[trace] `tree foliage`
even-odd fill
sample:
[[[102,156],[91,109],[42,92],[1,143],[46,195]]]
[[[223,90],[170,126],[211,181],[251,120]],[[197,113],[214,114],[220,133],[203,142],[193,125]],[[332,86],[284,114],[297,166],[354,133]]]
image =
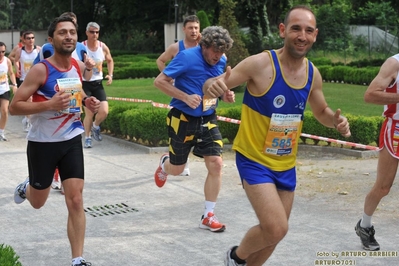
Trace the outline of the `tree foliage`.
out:
[[[209,26],[211,26],[210,22],[209,21],[208,17],[205,11],[204,10],[200,10],[199,12],[198,10],[197,16],[200,22],[200,31],[201,33],[203,29]]]
[[[241,38],[240,30],[236,19],[234,15],[234,8],[236,4],[234,0],[217,0],[221,7],[221,10],[219,20],[219,24],[229,31],[231,37],[234,41],[233,47],[227,52],[228,64],[233,67],[239,62],[249,55],[248,51],[245,46]]]
[[[349,20],[350,16],[344,9],[333,6],[327,5],[323,5],[318,9],[316,14],[318,31],[317,41],[314,46],[315,48],[322,47],[327,50],[342,50],[348,46],[348,42],[351,38],[349,32]]]
[[[16,31],[25,29],[40,30],[46,29],[54,17],[71,10],[77,15],[79,27],[79,40],[85,40],[85,27],[89,21],[96,21],[101,27],[101,38],[113,49],[120,49],[141,52],[152,52],[159,53],[164,50],[164,23],[175,23],[175,11],[177,11],[177,19],[180,23],[186,15],[201,14],[201,10],[207,15],[210,25],[230,25],[224,14],[234,17],[235,28],[249,27],[249,31],[244,40],[251,54],[255,53],[264,48],[265,41],[275,34],[287,11],[293,6],[300,4],[311,6],[316,13],[320,13],[317,17],[320,31],[316,45],[328,43],[332,45],[339,43],[335,39],[343,40],[346,35],[347,24],[390,24],[397,28],[399,13],[399,1],[395,0],[233,0],[229,1],[199,0],[154,0],[150,1],[134,0],[37,0],[13,0],[15,4],[13,12],[13,24]],[[0,0],[0,30],[10,29],[11,21],[11,11],[9,7],[9,0]],[[235,49],[240,45],[241,37],[235,37]],[[242,32],[232,33],[241,36]]]

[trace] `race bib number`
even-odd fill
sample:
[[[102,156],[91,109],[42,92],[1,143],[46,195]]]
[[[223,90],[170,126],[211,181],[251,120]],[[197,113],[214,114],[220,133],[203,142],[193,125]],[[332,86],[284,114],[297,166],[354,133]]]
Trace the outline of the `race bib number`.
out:
[[[82,85],[79,78],[64,78],[60,79],[57,79],[57,83],[59,90],[64,90],[65,92],[63,93],[69,93],[70,95],[70,100],[69,107],[66,109],[60,111],[63,113],[69,114],[74,113],[78,113],[82,111]]]
[[[24,72],[26,73],[29,72],[29,71],[31,68],[33,64],[33,60],[34,62],[33,58],[32,60],[25,60],[23,63]]]
[[[217,103],[218,99],[216,98],[210,98],[204,95],[203,102],[203,110],[204,112],[209,110],[212,109],[216,109],[217,105]]]
[[[7,73],[5,72],[0,72],[0,85],[6,84],[8,80],[7,77]]]
[[[301,122],[301,114],[272,114],[269,128],[265,142],[264,149],[263,149],[265,154],[284,155],[291,155],[294,147],[298,132]]]

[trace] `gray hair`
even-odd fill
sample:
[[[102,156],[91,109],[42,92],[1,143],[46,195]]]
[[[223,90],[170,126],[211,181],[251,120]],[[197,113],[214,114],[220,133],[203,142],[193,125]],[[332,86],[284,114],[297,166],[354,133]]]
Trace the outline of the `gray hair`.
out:
[[[228,30],[227,30],[220,26],[209,26],[204,29],[201,34],[202,36],[199,45],[203,46],[207,48],[213,47],[214,51],[221,52],[227,52],[233,45],[233,40],[230,36]]]
[[[99,31],[100,29],[100,27],[98,23],[94,22],[90,22],[87,24],[86,31],[88,31],[90,27],[93,27],[98,29]]]

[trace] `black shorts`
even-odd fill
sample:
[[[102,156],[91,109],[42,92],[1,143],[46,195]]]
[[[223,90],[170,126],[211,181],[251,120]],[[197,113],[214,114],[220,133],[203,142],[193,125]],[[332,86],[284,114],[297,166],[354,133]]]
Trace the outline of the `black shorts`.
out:
[[[83,89],[85,93],[88,97],[92,96],[96,97],[99,101],[106,101],[106,94],[101,80],[97,80],[99,81],[83,81],[82,83]]]
[[[40,142],[28,141],[27,149],[27,153],[29,173],[29,182],[34,188],[39,190],[48,188],[51,185],[56,167],[58,167],[61,180],[63,181],[69,178],[79,178],[84,179],[84,164],[82,144],[82,139],[81,135],[79,135],[67,141],[59,142]]]
[[[9,101],[10,99],[10,91],[8,91],[0,95],[0,99],[4,99]]]
[[[23,80],[21,80],[21,79],[16,77],[16,82],[18,87],[20,87],[21,83],[22,85]]]
[[[194,147],[193,154],[199,157],[208,156],[221,156],[223,149],[222,137],[219,130],[217,122],[217,118],[215,113],[208,116],[196,117],[188,115],[175,108],[174,108],[169,111],[167,118],[167,122],[169,139],[169,152],[171,165],[180,165],[185,164],[192,147]]]

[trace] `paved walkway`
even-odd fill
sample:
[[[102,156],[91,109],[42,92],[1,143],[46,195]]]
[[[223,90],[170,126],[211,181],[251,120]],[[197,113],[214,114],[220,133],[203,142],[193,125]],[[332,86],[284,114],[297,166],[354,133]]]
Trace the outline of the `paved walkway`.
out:
[[[162,189],[155,187],[153,175],[161,153],[151,154],[128,143],[105,136],[102,142],[93,142],[93,148],[85,150],[86,182],[84,193],[84,205],[87,212],[87,227],[84,256],[96,266],[123,265],[135,265],[156,266],[160,265],[199,266],[222,266],[225,251],[231,246],[238,244],[249,227],[256,223],[256,218],[241,187],[232,153],[226,152],[223,185],[215,212],[221,221],[227,224],[227,230],[222,233],[213,233],[197,228],[203,209],[203,186],[205,175],[205,168],[202,160],[190,157],[191,176],[170,177]],[[399,265],[399,218],[397,194],[399,188],[395,183],[390,199],[393,203],[390,208],[379,207],[377,237],[384,251],[394,251],[388,254],[379,253],[377,258],[362,252],[359,240],[353,228],[360,216],[365,191],[360,193],[361,197],[355,205],[345,203],[345,198],[334,194],[325,195],[316,191],[306,192],[302,186],[296,197],[290,221],[290,231],[278,247],[266,265],[288,266],[305,265]],[[22,130],[21,117],[10,117],[7,129],[8,142],[0,142],[1,173],[0,178],[0,242],[12,246],[20,257],[23,266],[52,265],[69,266],[70,252],[66,231],[67,213],[63,197],[58,191],[52,190],[45,207],[35,211],[27,201],[17,206],[13,201],[14,187],[27,176],[25,134]],[[328,158],[315,156],[312,161],[307,160],[305,154],[302,161],[302,172],[316,164],[328,175]],[[370,172],[370,185],[375,174],[376,159],[358,159],[353,167]]]

